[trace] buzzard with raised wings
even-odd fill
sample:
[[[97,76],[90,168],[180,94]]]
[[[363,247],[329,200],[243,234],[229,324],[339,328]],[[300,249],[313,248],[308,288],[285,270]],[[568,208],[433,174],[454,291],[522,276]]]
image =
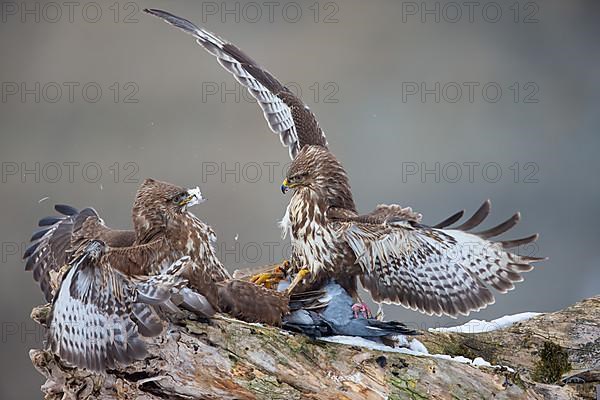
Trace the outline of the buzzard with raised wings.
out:
[[[75,253],[91,241],[100,240],[112,249],[105,257],[112,268],[128,276],[161,274],[172,264],[182,257],[189,257],[190,266],[182,275],[188,282],[188,287],[180,290],[177,298],[183,307],[207,317],[212,316],[218,310],[250,322],[261,322],[278,325],[282,316],[288,312],[288,299],[287,295],[232,278],[218,258],[213,245],[216,236],[212,228],[189,211],[189,207],[205,200],[198,188],[190,189],[152,179],[146,179],[137,191],[133,206],[133,230],[115,230],[106,226],[95,210],[89,208],[79,211],[70,206],[58,205],[54,208],[63,216],[43,218],[39,223],[42,228],[32,236],[33,243],[25,252],[26,270],[32,270],[34,279],[39,282],[47,300],[51,301],[60,284],[60,271],[64,264],[68,264]]]
[[[291,234],[292,250],[291,267],[298,272],[292,286],[292,290],[310,273],[309,282],[324,282],[332,276],[361,303],[357,291],[357,278],[377,302],[398,304],[429,314],[454,316],[483,308],[495,301],[491,288],[503,293],[514,288],[514,283],[523,280],[522,273],[533,269],[532,263],[543,259],[518,255],[508,250],[535,241],[539,235],[508,241],[494,241],[490,239],[511,229],[521,219],[518,213],[496,227],[477,232],[472,232],[489,214],[491,203],[487,200],[472,217],[456,228],[448,228],[462,217],[462,211],[433,226],[422,224],[420,215],[397,205],[379,205],[372,213],[361,215],[356,209],[347,174],[341,164],[330,151],[325,136],[314,115],[304,103],[270,73],[232,44],[182,18],[161,10],[147,9],[147,13],[156,16],[196,38],[197,43],[217,58],[218,62],[246,87],[259,104],[271,130],[277,134],[293,160],[282,187],[284,193],[291,188],[294,192],[282,222],[283,229]]]

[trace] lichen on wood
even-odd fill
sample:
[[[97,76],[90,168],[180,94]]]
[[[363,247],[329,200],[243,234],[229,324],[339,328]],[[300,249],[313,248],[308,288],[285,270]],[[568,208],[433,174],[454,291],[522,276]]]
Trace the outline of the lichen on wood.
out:
[[[532,373],[532,378],[538,382],[547,383],[555,383],[559,381],[564,374],[571,370],[571,365],[568,359],[568,353],[559,345],[550,341],[545,341],[542,348],[539,352],[539,360],[535,363],[535,367]]]
[[[567,399],[590,398],[598,381],[600,330],[600,297],[593,297],[556,313],[545,314],[501,330],[477,334],[423,332],[419,339],[432,352],[472,358],[482,357],[493,364],[504,365],[511,368],[480,367],[439,358],[387,352],[361,347],[313,340],[307,337],[282,331],[278,328],[246,323],[219,315],[207,322],[185,319],[171,322],[163,335],[148,341],[149,356],[145,360],[99,375],[66,366],[55,356],[44,350],[32,350],[30,354],[33,364],[47,380],[42,389],[48,399],[140,399],[145,400],[168,399],[386,399]],[[48,306],[36,308],[31,317],[44,324]],[[544,369],[548,361],[559,368],[550,367],[551,374],[538,374],[540,365]],[[561,348],[558,352],[548,342]]]

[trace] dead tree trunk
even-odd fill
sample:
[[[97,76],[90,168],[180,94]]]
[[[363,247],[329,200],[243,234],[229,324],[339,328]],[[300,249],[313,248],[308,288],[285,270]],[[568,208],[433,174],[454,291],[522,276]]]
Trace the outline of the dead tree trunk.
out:
[[[542,315],[501,330],[478,334],[424,332],[418,339],[428,347],[429,352],[472,358],[481,357],[492,363],[511,367],[514,371],[504,368],[481,367],[436,357],[409,355],[312,340],[304,336],[286,333],[276,328],[249,324],[219,316],[208,323],[186,320],[178,324],[171,324],[165,334],[149,342],[149,357],[130,366],[108,371],[105,377],[65,366],[54,356],[45,350],[31,350],[30,354],[33,364],[47,380],[42,389],[48,399],[311,399],[594,399],[600,380],[600,295],[578,303],[562,311]],[[32,317],[43,324],[49,306],[35,308]]]

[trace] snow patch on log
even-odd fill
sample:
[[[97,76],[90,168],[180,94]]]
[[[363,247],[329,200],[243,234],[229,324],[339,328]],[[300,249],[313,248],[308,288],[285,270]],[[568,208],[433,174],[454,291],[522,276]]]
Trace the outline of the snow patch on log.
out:
[[[510,367],[501,365],[494,365],[480,357],[473,359],[461,356],[452,356],[445,354],[430,354],[426,347],[421,342],[416,339],[412,339],[409,343],[407,339],[400,340],[401,343],[408,343],[408,347],[393,347],[380,343],[359,337],[343,336],[332,336],[318,339],[322,341],[360,347],[384,352],[406,354],[416,356],[421,356],[437,358],[471,365],[477,367],[484,367],[500,369],[512,372],[515,370]]]
[[[524,312],[516,314],[504,316],[490,321],[473,319],[462,325],[453,327],[430,328],[429,332],[444,332],[467,333],[482,333],[489,332],[509,327],[516,323],[528,320],[542,314],[537,312]]]

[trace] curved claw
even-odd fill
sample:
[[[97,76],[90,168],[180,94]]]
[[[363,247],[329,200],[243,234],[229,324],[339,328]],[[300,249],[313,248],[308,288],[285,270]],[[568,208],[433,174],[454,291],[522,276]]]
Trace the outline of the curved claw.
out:
[[[311,273],[307,267],[303,267],[296,275],[294,279],[287,289],[286,288],[287,293],[291,293],[296,286],[308,275]]]
[[[250,279],[251,282],[257,285],[262,285],[267,288],[272,289],[276,288],[280,281],[286,279],[287,261],[281,266],[277,266],[269,271],[253,275]]]

